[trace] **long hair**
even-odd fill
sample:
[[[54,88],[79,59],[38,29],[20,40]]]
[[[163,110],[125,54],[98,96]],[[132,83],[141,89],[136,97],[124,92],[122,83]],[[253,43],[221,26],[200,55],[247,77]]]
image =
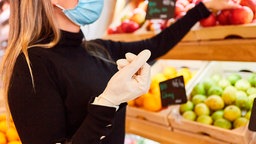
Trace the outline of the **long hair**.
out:
[[[34,85],[33,76],[28,53],[28,49],[32,47],[38,46],[46,48],[52,47],[59,41],[60,37],[60,32],[54,20],[54,16],[53,15],[54,11],[53,6],[50,0],[10,0],[10,16],[9,21],[10,27],[8,41],[8,45],[4,53],[5,53],[2,59],[0,70],[3,89],[3,93],[8,110],[9,110],[8,103],[8,90],[10,85],[10,81],[13,71],[14,65],[16,61],[19,54],[23,53],[27,62],[32,80],[32,84]],[[40,44],[40,41],[50,36],[54,36],[51,42],[44,44]]]

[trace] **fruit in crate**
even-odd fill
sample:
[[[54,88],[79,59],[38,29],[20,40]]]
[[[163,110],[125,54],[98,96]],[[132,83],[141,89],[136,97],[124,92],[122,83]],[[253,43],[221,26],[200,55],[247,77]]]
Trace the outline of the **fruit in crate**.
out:
[[[205,104],[210,108],[210,110],[214,111],[223,109],[224,105],[224,101],[223,100],[220,96],[216,95],[211,95],[205,100]]]
[[[140,25],[139,27],[139,24],[133,21],[129,20],[124,20],[123,23],[122,21],[120,25],[119,25],[117,29],[119,33],[132,33],[139,29]]]
[[[210,16],[199,21],[200,25],[204,27],[209,27],[217,25],[217,19],[214,13],[213,12]]]
[[[243,117],[240,117],[236,119],[233,124],[233,127],[236,128],[243,126],[246,126],[249,120],[247,118]]]
[[[236,93],[237,95],[237,89],[233,86],[227,86],[224,90],[221,96],[226,106],[227,105],[234,104],[236,100],[237,96]]]
[[[228,105],[226,108],[225,106],[224,113],[223,117],[228,120],[232,122],[236,120],[237,118],[241,117],[242,112],[241,111],[241,110],[238,106],[234,105]]]
[[[192,121],[196,120],[196,115],[194,111],[190,110],[188,111],[186,111],[182,114],[183,118],[184,118],[188,120],[192,120]]]
[[[215,12],[217,13],[212,13],[209,17],[200,21],[200,26],[204,27],[208,27],[218,25],[237,25],[253,23],[253,21],[255,18],[255,12],[253,9],[255,9],[255,5],[252,9],[253,6],[247,6],[250,4],[244,4],[248,2],[242,2],[245,1],[251,1],[249,0],[242,0],[240,4],[241,6],[241,7],[233,9],[226,9],[219,11]],[[253,1],[256,3],[256,1],[254,0],[250,0]]]
[[[194,103],[190,102],[192,101],[187,101],[187,102],[181,105],[180,106],[180,112],[183,113],[187,111],[190,111],[194,109]]]
[[[201,115],[197,117],[196,121],[203,124],[211,125],[213,121],[212,118],[208,115]]]
[[[149,89],[148,93],[145,94],[133,100],[128,102],[128,105],[131,106],[141,108],[150,111],[156,112],[162,110],[160,109],[164,109],[162,106],[161,101],[161,97],[159,83],[166,80],[177,77],[178,76],[183,76],[185,85],[188,83],[193,76],[193,74],[190,70],[189,68],[181,68],[179,69],[169,65],[170,66],[165,66],[158,72],[152,76],[151,81],[150,89]],[[184,111],[190,109],[192,109],[191,106],[186,107],[188,108],[184,107]]]
[[[243,24],[247,24],[252,22],[254,15],[252,9],[246,6],[242,6],[242,7],[230,10],[231,11],[230,14],[229,18],[230,22],[230,24],[236,25]]]
[[[226,75],[213,74],[203,79],[193,87],[192,91],[188,100],[188,103],[193,103],[194,107],[191,111],[195,112],[197,118],[189,118],[184,114],[185,112],[181,109],[184,104],[180,105],[180,113],[183,117],[185,115],[184,119],[191,120],[206,124],[210,124],[210,120],[208,116],[210,116],[212,120],[211,125],[222,128],[227,129],[234,129],[248,124],[248,120],[250,119],[253,102],[256,97],[256,87],[251,84],[250,80],[254,77],[253,74],[248,74],[247,78],[242,77],[239,73],[230,73]],[[208,121],[208,123],[206,119],[205,122],[201,120],[202,115],[207,115]],[[209,91],[213,88],[212,92]]]
[[[216,120],[216,122],[215,120],[213,124],[214,126],[226,129],[231,129],[232,127],[232,123],[229,121],[223,118],[220,118]]]
[[[206,115],[210,115],[210,108],[204,103],[200,103],[196,105],[195,104],[194,110],[197,116]]]
[[[251,8],[252,12],[253,10],[254,16],[255,18],[256,10],[256,1],[254,0],[241,0],[240,3],[240,5],[245,6],[249,6],[247,7]]]

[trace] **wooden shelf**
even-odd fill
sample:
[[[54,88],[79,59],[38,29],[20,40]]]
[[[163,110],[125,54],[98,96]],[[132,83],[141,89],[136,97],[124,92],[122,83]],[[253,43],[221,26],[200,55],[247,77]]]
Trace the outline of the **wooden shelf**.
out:
[[[228,61],[252,61],[250,62],[256,61],[256,39],[227,39],[225,40],[217,40],[207,41],[185,42],[181,42],[177,45],[165,55],[161,58],[166,59],[178,59],[199,60],[207,60]]]

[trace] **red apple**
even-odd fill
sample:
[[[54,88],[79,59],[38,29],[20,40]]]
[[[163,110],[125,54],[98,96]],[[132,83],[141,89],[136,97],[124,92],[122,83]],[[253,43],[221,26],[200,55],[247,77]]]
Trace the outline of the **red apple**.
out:
[[[230,24],[236,25],[243,24],[251,23],[253,19],[254,15],[252,10],[248,7],[247,6],[243,6],[238,8],[232,9],[230,11],[230,17],[229,15]]]
[[[256,11],[256,0],[241,0],[240,3],[240,5],[245,6],[247,6],[252,9],[252,10],[255,15]]]
[[[201,26],[205,27],[209,27],[214,26],[217,24],[216,16],[212,13],[210,16],[199,21]]]
[[[230,24],[229,20],[230,10],[222,10],[218,12],[217,15],[217,20],[220,25],[229,25]]]
[[[109,27],[107,30],[107,34],[116,34],[117,32],[117,27]]]
[[[138,23],[132,21],[126,20],[122,22],[120,26],[122,32],[127,33],[131,33],[139,29],[139,27],[140,27]]]

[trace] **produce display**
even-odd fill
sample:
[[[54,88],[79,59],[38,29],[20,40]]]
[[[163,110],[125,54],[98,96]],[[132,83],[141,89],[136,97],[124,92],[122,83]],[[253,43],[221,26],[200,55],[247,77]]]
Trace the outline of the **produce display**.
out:
[[[110,26],[107,30],[107,34],[133,33],[141,29],[142,32],[152,31],[154,32],[158,32],[164,29],[169,26],[178,19],[185,15],[187,11],[194,7],[194,6],[202,0],[176,0],[175,7],[174,16],[175,17],[167,20],[161,19],[152,19],[146,20],[146,13],[147,9],[148,1],[144,0],[140,0],[139,4],[137,5],[131,10],[126,11],[121,17],[120,19],[116,20],[118,23]],[[213,11],[211,15],[208,17],[199,21],[199,26],[204,27],[209,27],[221,25],[241,25],[245,24],[256,23],[256,0],[239,0],[235,2],[240,3],[241,7],[240,8],[232,9],[228,9],[220,11]]]
[[[230,73],[226,75],[217,74],[213,74],[210,76],[205,78],[194,86],[190,95],[188,102],[179,106],[179,111],[183,118],[189,120],[226,129],[234,129],[242,126],[246,126],[249,121],[254,98],[256,98],[256,73],[249,73],[246,78],[240,73]]]
[[[5,113],[0,113],[0,144],[21,144],[21,143],[20,139],[13,122],[12,120],[8,121],[7,122],[7,117]]]
[[[149,92],[129,102],[128,101],[129,106],[138,107],[138,108],[142,108],[149,111],[153,111],[155,112],[160,110],[164,108],[162,107],[161,102],[161,98],[159,84],[160,82],[179,76],[183,76],[185,85],[190,81],[194,74],[189,68],[183,68],[179,69],[172,66],[166,66],[162,71],[153,75],[151,79],[151,83],[150,87]]]

